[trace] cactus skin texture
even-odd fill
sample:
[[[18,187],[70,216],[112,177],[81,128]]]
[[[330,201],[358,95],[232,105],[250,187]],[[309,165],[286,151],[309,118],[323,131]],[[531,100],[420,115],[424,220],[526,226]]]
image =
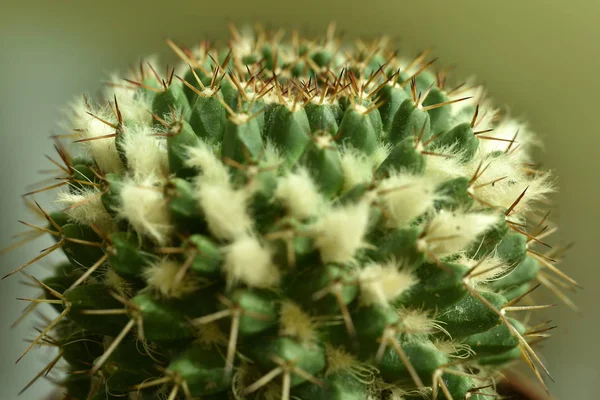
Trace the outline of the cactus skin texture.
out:
[[[60,379],[65,399],[274,399],[333,400],[488,399],[495,396],[494,383],[501,370],[523,357],[541,382],[546,371],[532,347],[548,329],[516,318],[543,307],[519,303],[540,282],[570,304],[560,289],[576,284],[553,265],[563,252],[555,247],[547,253],[543,240],[552,230],[539,203],[554,189],[547,172],[535,170],[527,153],[534,140],[527,127],[495,108],[478,85],[448,86],[445,71],[436,72],[424,53],[411,60],[397,57],[385,39],[345,46],[330,32],[315,42],[294,36],[288,41],[259,29],[241,33],[233,27],[229,49],[204,44],[189,50],[167,42],[183,61],[177,68],[158,69],[155,61],[141,63],[126,79],[114,77],[101,100],[77,99],[67,111],[72,135],[57,142],[62,183],[54,212],[32,206],[45,222],[34,230],[52,234],[57,242],[33,261],[61,248],[66,258],[45,281],[34,280],[45,293],[29,307],[48,302],[60,315],[41,331],[26,352],[42,342],[58,346],[59,356],[41,374],[48,372],[59,359],[71,373]]]

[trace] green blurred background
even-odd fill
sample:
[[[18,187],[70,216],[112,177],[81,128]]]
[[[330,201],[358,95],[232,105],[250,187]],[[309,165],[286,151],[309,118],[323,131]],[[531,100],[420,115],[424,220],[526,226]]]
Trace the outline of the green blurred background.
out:
[[[455,75],[465,77],[475,73],[499,104],[508,104],[513,114],[525,117],[546,144],[539,157],[544,166],[555,170],[561,192],[554,198],[558,211],[553,214],[561,227],[556,239],[563,243],[575,241],[576,245],[561,266],[586,288],[573,297],[581,308],[580,315],[561,305],[548,314],[559,327],[541,352],[557,382],[548,384],[553,395],[560,399],[597,400],[599,391],[593,390],[599,379],[600,344],[596,341],[600,333],[598,243],[600,138],[598,128],[600,81],[600,2],[588,0],[469,1],[465,0],[393,1],[380,0],[222,1],[164,1],[113,0],[95,1],[3,0],[0,9],[0,163],[1,179],[0,248],[10,243],[10,236],[21,229],[15,221],[28,217],[19,197],[39,176],[36,171],[49,166],[42,155],[51,151],[50,133],[62,133],[57,127],[61,106],[82,92],[95,93],[106,76],[153,52],[170,61],[174,60],[163,40],[168,37],[189,46],[204,38],[223,39],[227,34],[227,19],[239,24],[257,22],[287,29],[296,28],[311,35],[322,32],[333,19],[347,38],[360,36],[371,38],[384,33],[400,40],[400,46],[408,56],[430,46],[440,58],[439,65],[455,65]],[[50,353],[33,352],[15,366],[14,361],[27,345],[22,338],[32,337],[31,322],[9,331],[8,327],[24,305],[14,299],[32,291],[17,284],[19,277],[0,282],[0,400],[11,400],[40,368]],[[39,244],[17,250],[2,258],[0,269],[2,275],[34,256],[44,243],[40,239]],[[50,390],[47,382],[39,382],[20,398],[41,399]],[[43,277],[44,266],[28,269]]]

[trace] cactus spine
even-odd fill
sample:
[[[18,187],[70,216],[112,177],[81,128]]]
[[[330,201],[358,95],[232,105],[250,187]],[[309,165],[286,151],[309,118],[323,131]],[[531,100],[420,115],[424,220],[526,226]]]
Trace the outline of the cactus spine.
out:
[[[342,45],[330,29],[324,39],[311,41],[294,36],[290,42],[260,30],[240,33],[234,29],[229,49],[204,44],[189,50],[168,42],[183,62],[161,74],[154,63],[142,63],[125,79],[113,78],[100,101],[85,97],[72,103],[68,115],[73,147],[57,141],[62,187],[56,198],[57,212],[33,207],[47,224],[32,229],[52,234],[56,243],[18,271],[59,248],[67,258],[47,280],[33,280],[44,292],[31,306],[48,302],[59,314],[28,347],[51,341],[70,372],[62,381],[66,399],[201,399],[404,400],[424,398],[485,400],[495,396],[494,380],[503,368],[523,356],[541,381],[546,370],[531,346],[545,328],[517,319],[517,312],[545,307],[519,304],[540,282],[569,302],[560,289],[576,284],[554,265],[561,251],[543,252],[544,238],[551,232],[539,204],[553,189],[548,173],[533,169],[528,151],[535,139],[526,127],[495,108],[478,85],[449,86],[444,71],[434,73],[425,53],[409,61],[395,55],[384,38],[371,44]]]

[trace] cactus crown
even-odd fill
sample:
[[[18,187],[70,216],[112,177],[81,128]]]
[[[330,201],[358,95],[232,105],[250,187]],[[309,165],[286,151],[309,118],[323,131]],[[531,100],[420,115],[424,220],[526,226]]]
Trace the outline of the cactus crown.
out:
[[[229,48],[216,48],[206,43],[189,50],[168,42],[183,62],[161,74],[154,63],[142,63],[125,80],[115,76],[98,102],[86,97],[75,101],[68,111],[75,151],[57,142],[63,186],[56,201],[62,209],[52,212],[34,206],[48,226],[33,229],[53,235],[55,244],[16,272],[59,248],[69,260],[57,266],[52,276],[37,283],[45,294],[32,304],[49,303],[60,313],[27,348],[45,342],[56,346],[70,373],[62,382],[66,399],[214,399],[393,400],[426,398],[485,400],[495,396],[494,380],[501,368],[523,356],[539,378],[545,369],[531,346],[545,328],[518,320],[510,312],[545,307],[518,305],[538,281],[561,295],[560,288],[575,283],[553,265],[561,252],[544,253],[533,249],[551,232],[538,205],[553,190],[548,173],[534,169],[527,152],[534,139],[526,127],[495,108],[478,85],[448,86],[445,71],[434,73],[425,53],[406,61],[391,51],[386,39],[344,47],[332,32],[315,41],[257,31],[240,33],[234,29]]]

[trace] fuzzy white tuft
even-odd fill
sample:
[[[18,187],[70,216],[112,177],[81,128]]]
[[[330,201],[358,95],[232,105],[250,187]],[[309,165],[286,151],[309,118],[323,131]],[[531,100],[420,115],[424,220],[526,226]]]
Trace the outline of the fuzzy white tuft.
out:
[[[103,232],[108,233],[114,229],[114,224],[112,218],[108,213],[104,207],[101,200],[101,192],[94,190],[83,190],[76,193],[72,193],[68,191],[59,192],[55,201],[57,203],[66,206],[66,214],[74,221],[80,224],[87,225],[95,225]]]
[[[273,141],[267,138],[265,144],[263,155],[263,160],[265,165],[268,166],[280,165],[284,163],[284,159],[280,151],[277,147]]]
[[[290,216],[300,219],[304,219],[316,215],[323,205],[323,199],[309,173],[305,168],[300,168],[295,171],[288,174],[280,178],[274,195],[275,199],[283,203]]]
[[[371,181],[373,176],[373,161],[362,152],[354,148],[349,147],[342,149],[341,157],[341,163],[344,175],[343,191],[347,191],[359,184]]]
[[[127,220],[137,233],[152,239],[160,245],[165,245],[168,241],[173,229],[170,212],[167,208],[161,185],[154,180],[150,178],[145,179],[139,182],[128,178],[123,181],[120,193],[120,206],[118,210],[118,216]]]
[[[115,145],[115,137],[103,137],[115,134],[115,129],[87,113],[89,112],[102,119],[109,122],[116,122],[114,116],[108,107],[95,109],[86,104],[86,99],[77,99],[71,106],[71,128],[74,129],[79,139],[93,139],[79,143],[93,158],[102,171],[106,173],[121,172],[124,168]]]
[[[229,174],[227,166],[217,157],[215,150],[211,145],[205,142],[201,141],[198,145],[188,148],[188,157],[185,164],[190,167],[196,167],[200,169],[200,173],[199,180],[204,183],[209,183],[224,184],[229,182]]]
[[[325,348],[327,364],[327,368],[324,374],[327,376],[340,373],[351,375],[356,381],[369,385],[373,384],[378,373],[377,368],[373,366],[358,360],[349,352],[342,347],[335,347],[328,345]]]
[[[553,193],[555,189],[549,172],[543,172],[531,174],[525,169],[520,158],[505,154],[494,157],[476,158],[466,166],[469,175],[473,176],[481,164],[483,171],[473,184],[471,189],[475,199],[494,206],[509,208],[519,197],[527,187],[525,195],[514,208],[515,212],[526,211],[532,202],[545,200],[549,194]]]
[[[365,201],[360,203],[348,205],[332,209],[325,214],[316,225],[314,229],[315,243],[320,252],[322,261],[326,263],[331,262],[344,263],[348,263],[353,261],[356,251],[369,245],[364,241],[364,237],[368,230],[369,216],[370,211],[369,206]]]
[[[143,272],[143,276],[149,286],[164,297],[171,298],[180,298],[199,289],[196,281],[187,277],[183,279],[176,279],[177,275],[181,267],[180,264],[175,261],[167,259],[163,259],[147,268]]]
[[[128,281],[120,276],[111,268],[106,268],[103,275],[103,284],[107,286],[111,291],[113,291],[122,297],[127,299],[130,298],[133,292],[133,285]]]
[[[342,347],[338,347],[326,346],[327,367],[326,374],[327,375],[333,374],[338,372],[350,370],[354,365],[358,364],[358,362],[352,354],[348,352]]]
[[[484,100],[486,95],[486,91],[483,85],[477,83],[477,79],[475,76],[471,76],[459,90],[457,95],[451,97],[453,98],[472,97],[469,99],[463,100],[449,105],[451,113],[454,117],[460,115],[465,118],[462,122],[470,122],[472,115],[467,115],[464,111],[473,109],[479,104],[485,102],[487,106],[489,102]]]
[[[448,211],[442,210],[433,217],[429,224],[425,236],[418,240],[418,244],[419,248],[426,253],[439,259],[448,255],[457,253],[463,250],[474,241],[482,234],[494,225],[499,222],[500,214],[495,214],[478,212],[468,213],[461,211]]]
[[[533,145],[539,144],[532,132],[528,129],[527,125],[512,118],[505,118],[496,125],[493,130],[484,134],[485,137],[501,139],[502,140],[481,139],[479,143],[479,150],[485,154],[497,151],[504,152],[508,149],[515,150],[519,147],[519,151],[515,151],[513,155],[526,156],[528,149]],[[510,142],[514,139],[513,143]]]
[[[152,122],[152,115],[147,111],[152,109],[152,98],[147,92],[125,82],[120,75],[114,74],[109,78],[109,83],[104,90],[104,98],[112,100],[116,96],[119,109],[125,121],[132,122],[144,125],[150,125]],[[131,75],[130,79],[138,79]]]
[[[440,151],[440,149],[435,149],[435,152],[439,152],[442,154],[447,154],[449,157],[439,156],[429,156],[427,157],[425,170],[423,176],[430,181],[432,185],[438,185],[442,183],[465,175],[465,167],[461,162],[460,157],[457,157],[449,151]]]
[[[385,264],[370,264],[366,266],[360,271],[359,278],[361,292],[360,299],[362,304],[367,305],[381,305],[386,306],[392,301],[399,297],[403,293],[412,287],[418,281],[412,273],[400,270],[398,265],[394,262],[389,262]]]
[[[440,351],[444,353],[448,356],[453,358],[464,359],[474,356],[476,353],[469,345],[455,341],[444,339],[435,339],[433,342],[434,346]]]
[[[402,173],[396,173],[382,181],[378,187],[378,191],[382,193],[379,200],[386,211],[386,225],[390,228],[402,227],[413,221],[418,217],[433,208],[435,200],[439,198],[435,191],[435,186],[433,182],[425,177]]]
[[[479,185],[496,179],[506,177],[507,181],[523,180],[524,176],[520,171],[522,163],[518,158],[507,154],[497,155],[493,157],[481,152],[476,154],[472,160],[464,165],[464,170],[466,175],[472,177],[479,171],[475,185]],[[496,183],[494,187],[498,184]]]
[[[203,211],[211,233],[220,239],[233,240],[245,234],[251,230],[253,222],[248,212],[248,192],[234,189],[227,183],[207,183],[199,182],[197,192],[199,200],[199,204]]]
[[[402,325],[402,331],[411,334],[426,334],[428,335],[438,333],[443,333],[450,336],[446,330],[437,322],[433,319],[427,311],[411,308],[399,308],[397,312]]]
[[[289,336],[295,338],[304,343],[312,343],[318,338],[310,316],[306,313],[296,304],[290,301],[285,301],[281,303],[280,312],[280,325],[279,334],[283,336]]]
[[[273,264],[271,251],[260,243],[256,237],[247,235],[240,237],[229,245],[225,247],[225,259],[223,265],[223,269],[229,286],[241,283],[245,284],[251,287],[266,288],[276,286],[280,280],[280,273],[276,265]]]
[[[488,256],[479,260],[470,258],[463,255],[455,262],[474,270],[470,275],[469,281],[475,284],[483,283],[494,280],[506,274],[510,267],[510,266],[501,259],[495,256]]]
[[[377,170],[389,155],[391,151],[391,145],[386,143],[382,143],[378,145],[378,146],[370,158],[371,158],[372,166],[373,170]]]
[[[168,171],[168,158],[166,146],[162,139],[152,135],[155,133],[152,128],[143,126],[137,126],[125,129],[122,143],[128,169],[136,179],[142,179],[149,176],[159,176]]]

